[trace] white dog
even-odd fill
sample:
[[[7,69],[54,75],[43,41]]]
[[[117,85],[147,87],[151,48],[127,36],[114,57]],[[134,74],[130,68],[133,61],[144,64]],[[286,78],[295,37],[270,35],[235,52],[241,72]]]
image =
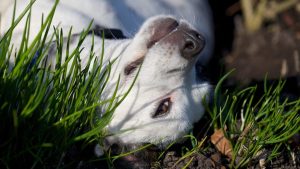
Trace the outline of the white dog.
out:
[[[106,99],[111,96],[119,75],[121,76],[120,91],[126,91],[130,87],[139,67],[141,67],[137,80],[129,94],[114,112],[112,120],[107,128],[110,133],[119,133],[108,138],[110,143],[117,141],[128,144],[152,143],[163,147],[175,140],[184,136],[202,116],[205,111],[201,100],[210,93],[210,85],[197,76],[195,66],[197,61],[204,65],[208,61],[212,50],[212,32],[210,12],[206,0],[125,0],[121,1],[111,0],[62,0],[57,7],[53,21],[53,25],[61,28],[67,32],[72,25],[75,40],[71,47],[76,45],[77,34],[89,25],[90,21],[94,19],[94,27],[98,25],[122,30],[129,38],[121,40],[105,40],[104,44],[105,50],[104,58],[106,63],[118,57],[112,68],[113,72],[104,95],[99,97]],[[32,39],[36,35],[40,28],[42,14],[48,14],[55,0],[37,0],[32,9],[30,34]],[[1,34],[5,32],[10,25],[13,8],[9,0],[1,0]],[[90,34],[85,40],[83,46],[87,46],[81,53],[83,68],[88,59],[90,47],[92,43],[92,38]],[[13,42],[17,47],[22,37],[25,21],[22,21],[15,29]],[[95,36],[95,51],[101,51],[102,45],[102,37]],[[16,13],[20,14],[29,0],[18,1]],[[131,35],[137,30],[139,31],[132,38]]]

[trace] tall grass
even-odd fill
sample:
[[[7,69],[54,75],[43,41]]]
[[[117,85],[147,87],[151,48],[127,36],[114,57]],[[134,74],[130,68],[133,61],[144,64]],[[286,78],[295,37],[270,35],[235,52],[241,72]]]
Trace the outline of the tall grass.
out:
[[[81,67],[80,55],[83,47],[82,44],[89,31],[89,27],[81,33],[77,46],[74,50],[69,50],[72,29],[65,35],[63,31],[59,29],[53,28],[51,23],[58,2],[57,0],[48,16],[41,20],[41,29],[35,38],[30,42],[28,41],[29,37],[31,5],[35,2],[31,1],[29,5],[19,17],[14,19],[12,23],[11,28],[0,40],[0,148],[0,168],[72,168],[76,167],[75,162],[66,163],[67,153],[76,143],[81,142],[82,147],[87,143],[92,143],[101,142],[105,134],[104,128],[109,122],[113,111],[122,99],[117,100],[117,87],[113,97],[108,100],[99,100],[109,78],[111,64],[104,67],[102,63],[103,59],[103,51],[94,51],[94,45],[90,47],[89,61],[86,67]],[[21,19],[26,19],[22,42],[16,51],[11,41],[14,29]],[[47,54],[52,46],[56,47],[55,66],[48,63],[49,58]],[[105,104],[109,104],[107,112],[102,112],[103,117],[99,118],[99,110],[96,108]],[[49,34],[49,29],[54,29],[55,34]],[[15,63],[11,63],[12,59]]]

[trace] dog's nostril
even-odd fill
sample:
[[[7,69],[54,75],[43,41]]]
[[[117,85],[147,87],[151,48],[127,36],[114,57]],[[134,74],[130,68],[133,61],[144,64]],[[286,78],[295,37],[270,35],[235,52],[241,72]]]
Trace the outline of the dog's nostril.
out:
[[[186,44],[185,42],[184,50],[193,50],[195,48],[195,44],[190,40],[187,40]]]
[[[204,40],[204,38],[198,33],[196,33],[195,37],[200,40]]]
[[[195,31],[190,31],[186,33],[184,42],[182,47],[182,56],[187,59],[191,59],[198,55],[202,50],[204,47],[204,43],[205,43],[204,39],[200,34]]]

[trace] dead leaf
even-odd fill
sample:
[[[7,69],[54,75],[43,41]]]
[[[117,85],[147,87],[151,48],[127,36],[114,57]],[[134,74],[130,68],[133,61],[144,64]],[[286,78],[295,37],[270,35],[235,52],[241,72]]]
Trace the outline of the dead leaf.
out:
[[[223,129],[216,129],[212,136],[211,137],[211,142],[214,144],[218,151],[219,151],[223,154],[230,158],[231,160],[232,156],[232,146],[230,142],[225,136],[223,130]],[[226,129],[226,128],[224,129],[225,131]]]

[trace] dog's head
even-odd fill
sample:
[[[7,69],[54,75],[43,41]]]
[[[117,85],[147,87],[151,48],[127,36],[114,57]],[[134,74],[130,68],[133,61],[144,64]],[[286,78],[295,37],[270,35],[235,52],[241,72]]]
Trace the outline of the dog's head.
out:
[[[120,60],[116,67],[121,76],[120,86],[124,91],[128,89],[137,74],[137,79],[132,89],[123,102],[119,105],[115,111],[111,122],[108,127],[109,132],[117,134],[107,139],[113,142],[117,140],[126,144],[145,143],[152,143],[164,146],[168,143],[185,135],[192,127],[193,123],[197,122],[202,116],[204,112],[203,99],[209,92],[210,88],[209,84],[197,78],[195,66],[199,54],[204,47],[205,41],[201,35],[190,25],[186,21],[182,20],[178,21],[170,16],[157,16],[147,20],[136,35],[130,42],[126,49],[121,53]]]

